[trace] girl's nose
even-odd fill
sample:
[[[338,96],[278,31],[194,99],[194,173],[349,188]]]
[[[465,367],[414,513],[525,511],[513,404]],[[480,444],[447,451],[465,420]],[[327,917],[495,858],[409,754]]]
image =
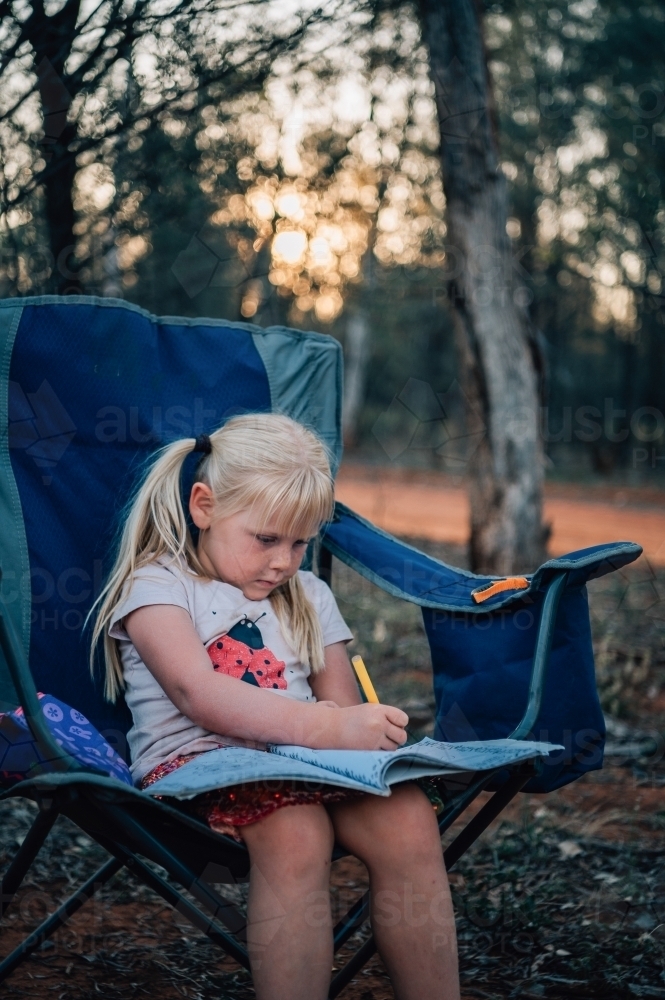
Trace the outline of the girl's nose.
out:
[[[277,569],[281,571],[288,569],[290,565],[291,557],[291,550],[290,546],[278,546],[272,551],[271,566],[273,569]]]

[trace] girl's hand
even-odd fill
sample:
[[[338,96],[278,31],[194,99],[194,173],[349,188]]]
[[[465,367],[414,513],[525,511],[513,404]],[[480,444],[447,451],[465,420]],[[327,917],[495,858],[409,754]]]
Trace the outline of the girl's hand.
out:
[[[405,743],[407,738],[405,728],[409,717],[400,709],[387,705],[361,703],[356,679],[346,651],[346,642],[340,641],[325,647],[325,669],[309,680],[318,701],[317,706],[307,707],[308,725],[300,740],[302,744],[314,748],[380,750],[393,750]],[[331,713],[327,706],[338,705],[337,712]]]
[[[320,702],[314,707],[317,712],[321,728],[317,726],[312,735],[312,740],[308,745],[318,749],[394,750],[406,743],[407,735],[405,729],[409,717],[400,709],[392,706],[380,704],[364,704],[331,710],[328,703]]]

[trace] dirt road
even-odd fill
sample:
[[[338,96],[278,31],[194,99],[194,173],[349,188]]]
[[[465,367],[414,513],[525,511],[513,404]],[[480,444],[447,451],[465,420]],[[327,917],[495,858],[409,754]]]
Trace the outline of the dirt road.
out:
[[[468,537],[468,504],[466,492],[461,482],[442,475],[347,464],[342,467],[337,482],[337,498],[390,533],[425,538],[435,541],[464,544]],[[643,546],[647,558],[655,565],[665,565],[665,494],[647,489],[554,485],[546,487],[544,517],[553,526],[549,552],[558,555],[604,542],[620,540],[634,541]]]

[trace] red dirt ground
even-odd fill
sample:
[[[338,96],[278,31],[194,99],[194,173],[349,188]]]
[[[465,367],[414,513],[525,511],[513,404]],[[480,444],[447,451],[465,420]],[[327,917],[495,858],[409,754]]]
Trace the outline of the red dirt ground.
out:
[[[350,464],[342,465],[337,482],[337,498],[387,531],[402,536],[414,536],[463,545],[468,539],[468,500],[461,478],[437,473]],[[554,556],[607,541],[628,540],[641,544],[651,562],[656,565],[665,565],[665,493],[654,488],[619,487],[600,484],[584,485],[547,484],[545,492],[544,519],[552,524],[550,549]]]
[[[225,997],[249,1000],[254,995],[244,974],[222,994],[188,975],[168,956],[199,948],[202,937],[167,906],[152,896],[144,902],[106,901],[99,905],[87,904],[55,938],[55,948],[36,953],[5,983],[5,995],[13,998],[87,1000],[97,996],[122,999],[147,996],[168,1000],[184,997],[221,1000]],[[490,839],[499,823],[540,824],[587,843],[639,843],[643,852],[662,847],[662,824],[657,821],[665,805],[665,787],[636,781],[629,768],[612,767],[588,775],[548,796],[520,795],[483,836]],[[35,886],[26,888],[3,923],[2,951],[5,955],[43,916]],[[376,959],[340,994],[341,1000],[393,1000],[393,993],[380,961]],[[338,893],[352,899],[366,881],[363,866],[351,857],[335,864],[334,885]],[[230,959],[215,958],[209,972],[230,973],[239,969]],[[488,796],[483,794],[471,809],[479,809]],[[446,836],[451,841],[461,821]],[[452,874],[453,886],[463,877]],[[66,886],[48,888],[66,892]]]

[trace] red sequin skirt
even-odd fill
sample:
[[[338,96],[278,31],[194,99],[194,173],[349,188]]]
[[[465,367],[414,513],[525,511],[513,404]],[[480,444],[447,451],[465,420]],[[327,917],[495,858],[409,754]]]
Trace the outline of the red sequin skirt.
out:
[[[313,790],[293,781],[252,782],[252,783],[206,792],[189,801],[177,803],[179,807],[203,820],[216,832],[230,836],[242,843],[238,828],[257,822],[280,808],[287,806],[315,804],[331,804],[357,798],[364,793],[347,789],[329,787]],[[173,758],[154,767],[141,779],[140,788],[144,789],[199,755],[190,754]]]

